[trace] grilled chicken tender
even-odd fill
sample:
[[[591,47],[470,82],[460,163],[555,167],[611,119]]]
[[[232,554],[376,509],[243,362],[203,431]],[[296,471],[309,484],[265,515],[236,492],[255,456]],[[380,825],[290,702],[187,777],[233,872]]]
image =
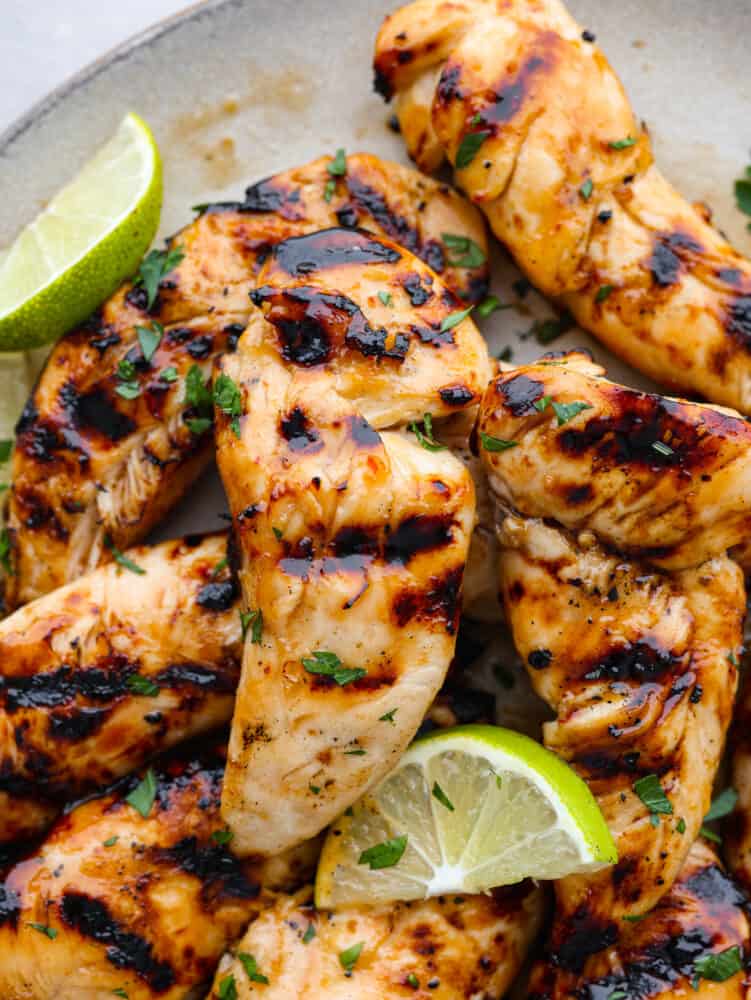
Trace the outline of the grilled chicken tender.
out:
[[[662,176],[653,161],[649,138],[634,116],[621,84],[601,52],[556,0],[416,0],[386,19],[375,45],[376,86],[386,98],[398,95],[397,114],[410,154],[423,169],[434,170],[446,156],[456,169],[457,182],[485,212],[493,230],[535,285],[573,313],[578,322],[629,363],[667,386],[751,413],[751,262],[736,252]]]
[[[240,944],[222,960],[216,974],[211,1000],[227,996],[227,979],[234,981],[238,1000],[249,1000],[256,997],[305,1000],[391,1000],[412,995],[447,1000],[502,996],[514,980],[539,929],[544,908],[542,890],[527,882],[513,888],[486,895],[450,897],[370,908],[349,908],[332,913],[314,910],[310,888],[280,899],[254,922]],[[344,958],[353,945],[362,945],[349,976],[345,970]],[[255,959],[257,972],[269,982],[249,979],[247,957]]]
[[[55,804],[68,801],[106,786],[141,765],[147,758],[188,738],[230,721],[240,666],[241,630],[237,585],[227,567],[227,534],[215,534],[129,550],[131,571],[113,562],[23,607],[0,623],[0,841],[40,832],[55,814]]]
[[[480,214],[453,190],[402,166],[362,154],[346,158],[346,173],[331,174],[332,159],[324,157],[249,187],[243,202],[214,205],[169,242],[173,262],[182,253],[184,258],[164,277],[151,310],[144,286],[126,283],[85,326],[68,334],[56,345],[20,420],[13,462],[8,524],[13,548],[14,575],[6,579],[6,602],[11,609],[72,580],[111,557],[112,544],[121,550],[143,539],[187,489],[213,455],[213,438],[203,412],[186,400],[185,376],[195,364],[208,376],[215,356],[233,348],[253,309],[248,297],[268,248],[287,237],[335,225],[359,226],[389,236],[428,261],[450,288],[472,302],[482,298],[487,286],[487,263],[471,268],[455,266],[441,239],[444,232],[472,239],[487,254],[485,233]],[[146,361],[137,328],[163,333],[153,357]]]
[[[398,761],[441,684],[453,654],[463,572],[474,519],[474,490],[465,466],[446,449],[434,450],[428,430],[405,434],[405,428],[428,413],[438,419],[478,402],[490,372],[486,348],[471,320],[459,316],[460,304],[427,266],[390,240],[339,228],[279,243],[264,266],[254,298],[259,307],[234,354],[223,356],[219,366],[229,410],[217,409],[218,463],[229,501],[242,562],[240,578],[248,614],[255,616],[247,633],[222,806],[238,852],[272,853],[317,833]],[[394,724],[381,718],[397,708]]]
[[[155,784],[154,800],[142,791],[139,811],[126,801],[145,776],[134,776],[117,790],[79,806],[58,821],[37,852],[11,869],[0,889],[0,994],[4,1000],[90,1000],[119,995],[135,1000],[180,1000],[204,995],[198,987],[208,982],[221,955],[265,905],[262,888],[288,890],[310,875],[312,859],[309,848],[265,866],[237,861],[219,832],[224,828],[218,811],[224,762],[221,742],[189,747],[160,760],[150,772]]]
[[[499,503],[531,517],[552,518],[573,531],[590,530],[605,544],[649,560],[653,565],[670,570],[690,567],[745,542],[751,534],[751,425],[736,413],[623,387],[602,377],[602,369],[582,364],[581,355],[574,353],[519,367],[495,377],[485,396],[479,431],[515,444],[511,449],[482,451],[491,491]],[[751,569],[746,552],[736,552]]]
[[[718,982],[700,974],[706,960],[730,949],[739,949],[741,961],[749,948],[749,924],[746,898],[723,869],[714,852],[700,840],[692,848],[673,887],[641,922],[624,924],[620,929],[617,943],[587,960],[581,969],[569,971],[541,961],[534,967],[527,1000],[607,1000],[612,997],[628,1000],[674,1000],[694,997],[700,1000],[743,1000],[747,995],[746,973],[742,970]]]

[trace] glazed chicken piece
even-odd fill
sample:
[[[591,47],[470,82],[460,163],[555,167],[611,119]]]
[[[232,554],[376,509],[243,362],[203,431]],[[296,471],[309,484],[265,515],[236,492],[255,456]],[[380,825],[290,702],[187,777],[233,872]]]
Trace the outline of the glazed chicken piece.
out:
[[[57,805],[104,787],[142,765],[150,757],[189,737],[230,722],[239,673],[241,646],[238,587],[227,566],[227,534],[215,534],[129,550],[123,564],[110,563],[20,609],[0,623],[0,841],[32,836],[49,824]]]
[[[144,284],[126,283],[87,324],[63,338],[55,347],[20,420],[14,456],[8,518],[14,573],[5,580],[7,606],[12,608],[48,592],[112,558],[113,546],[121,550],[144,538],[188,488],[213,455],[209,400],[201,388],[216,356],[233,348],[253,309],[248,296],[270,247],[287,237],[335,225],[358,226],[391,236],[443,274],[448,287],[471,303],[483,297],[487,286],[487,244],[480,214],[451,189],[402,166],[361,154],[334,162],[327,156],[249,187],[243,202],[209,206],[199,218],[169,241],[162,279],[152,307]],[[445,233],[473,240],[482,251],[479,267],[460,266],[441,240]],[[186,376],[196,365],[203,378],[198,385],[195,371],[186,387]]]
[[[0,887],[0,994],[4,1000],[95,1000],[118,995],[132,1000],[184,1000],[203,995],[221,955],[268,902],[266,890],[290,890],[310,876],[315,859],[315,847],[306,845],[294,854],[265,864],[242,863],[231,853],[218,810],[225,756],[222,741],[187,747],[160,760],[145,774],[134,776],[116,790],[81,805],[59,820],[35,854],[13,866]]]
[[[515,444],[502,450],[481,449],[492,493],[503,506],[531,517],[552,518],[572,531],[590,530],[605,544],[647,559],[655,566],[671,570],[699,565],[703,560],[746,542],[751,534],[751,425],[737,413],[622,387],[602,377],[603,369],[583,363],[580,353],[545,358],[500,374],[487,390],[478,431]],[[743,546],[733,554],[751,568]]]
[[[700,1000],[743,1000],[747,995],[746,973],[739,967],[748,951],[750,934],[746,898],[723,869],[713,851],[701,840],[694,844],[672,888],[642,921],[624,924],[620,929],[617,943],[587,960],[581,970],[567,971],[550,963],[538,962],[533,971],[527,1000],[607,1000],[614,997],[623,1000],[685,1000],[688,996]],[[728,953],[723,961],[732,960],[724,981],[711,969],[712,957]]]
[[[335,229],[279,243],[264,266],[254,298],[259,306],[234,354],[223,356],[215,382],[226,398],[216,414],[219,468],[229,500],[242,563],[239,576],[252,625],[247,632],[222,807],[239,853],[272,853],[316,834],[389,770],[414,734],[443,679],[453,654],[463,573],[474,519],[474,490],[465,466],[446,449],[436,450],[424,414],[437,420],[478,402],[490,373],[487,350],[477,330],[438,276],[405,249],[361,231]],[[382,718],[396,708],[395,725]]]
[[[313,1000],[385,1000],[410,996],[443,1000],[503,996],[516,976],[539,929],[544,908],[542,890],[529,882],[487,895],[451,897],[368,908],[349,908],[334,912],[318,911],[312,906],[312,890],[306,889],[293,896],[282,897],[253,923],[243,940],[220,962],[210,1000],[227,997],[228,979],[234,983],[238,1000],[255,998]],[[255,969],[266,981],[250,979],[247,971]],[[358,951],[350,970],[346,958]]]
[[[446,156],[456,169],[457,182],[484,211],[494,231],[532,282],[572,313],[580,324],[632,365],[667,386],[751,413],[751,265],[662,176],[653,163],[650,139],[634,115],[619,80],[588,32],[583,32],[557,0],[415,0],[384,21],[375,46],[376,87],[387,98],[397,95],[397,114],[410,154],[423,169],[435,170]]]

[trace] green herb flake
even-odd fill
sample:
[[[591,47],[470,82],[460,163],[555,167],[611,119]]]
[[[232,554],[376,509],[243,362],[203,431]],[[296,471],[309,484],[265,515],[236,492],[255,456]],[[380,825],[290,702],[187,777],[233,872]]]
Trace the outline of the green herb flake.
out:
[[[734,945],[721,952],[703,956],[694,960],[695,981],[702,978],[714,982],[723,982],[742,971],[743,966],[741,952],[738,945]]]
[[[342,967],[346,972],[351,973],[360,956],[366,942],[359,942],[342,951],[339,955],[339,960]]]
[[[472,163],[484,142],[492,134],[490,129],[482,129],[477,131],[467,133],[462,139],[456,155],[455,165],[457,169],[464,169]]]
[[[621,920],[631,923],[636,923],[640,922],[646,918],[650,915],[650,911],[642,914],[623,915]]]
[[[650,774],[638,779],[633,785],[633,790],[651,814],[673,814],[673,808],[656,774]]]
[[[168,383],[173,383],[178,380],[178,374],[177,369],[173,366],[169,366],[161,371],[159,375],[159,380]]]
[[[114,561],[122,567],[138,575],[145,575],[146,571],[132,560],[114,545],[114,543],[108,534],[104,541],[106,546],[112,554]]]
[[[474,307],[471,306],[464,310],[455,311],[444,317],[440,325],[440,332],[446,332],[457,326],[470,315]]]
[[[666,457],[672,456],[674,454],[674,450],[668,445],[661,441],[656,441],[652,443],[652,448],[658,453]]]
[[[476,313],[480,318],[485,319],[497,310],[505,310],[513,307],[509,304],[503,304],[497,295],[488,295],[476,308]]]
[[[747,167],[745,178],[740,179],[735,182],[735,196],[738,209],[745,214],[751,216],[751,167]],[[751,223],[749,223],[748,228],[751,232]]]
[[[418,989],[420,985],[418,977],[413,973],[409,973],[406,978],[406,984],[414,990]]]
[[[328,173],[333,177],[338,177],[345,176],[347,172],[346,152],[344,147],[338,148],[332,161],[327,166]]]
[[[569,403],[561,403],[553,402],[552,407],[557,418],[558,426],[562,426],[579,414],[581,412],[592,408],[591,405],[581,401],[573,401]]]
[[[544,396],[537,400],[533,404],[535,409],[539,412],[543,412],[552,401],[552,397],[548,395],[544,395]]]
[[[159,346],[164,332],[162,327],[158,322],[153,322],[151,327],[137,326],[135,327],[140,347],[145,361],[150,363]]]
[[[224,846],[229,844],[233,840],[234,836],[233,832],[230,830],[225,828],[225,829],[216,830],[212,832],[211,837],[213,842],[220,846]]]
[[[149,678],[137,673],[128,676],[127,681],[128,688],[134,693],[141,696],[150,697],[154,697],[158,695],[160,690],[159,686]]]
[[[587,178],[579,189],[579,194],[584,201],[588,201],[590,199],[594,189],[594,184],[591,178]]]
[[[102,842],[104,847],[108,848],[114,846],[117,842],[119,838],[118,835],[113,835]]]
[[[186,425],[192,434],[199,436],[204,433],[212,427],[213,421],[209,418],[188,418],[186,421]]]
[[[263,616],[261,608],[246,612],[240,611],[240,615],[242,635],[243,641],[246,637],[249,629],[251,630],[251,644],[260,645],[262,641],[263,629]]]
[[[380,717],[379,716],[379,721],[388,722],[395,726],[395,715],[399,708],[394,708]]]
[[[129,1000],[129,995],[124,988],[115,988],[112,992],[113,995],[120,998],[123,998],[123,1000]]]
[[[187,373],[185,381],[185,391],[184,402],[197,410],[200,416],[210,417],[213,409],[213,399],[209,382],[204,381],[203,373],[199,365],[193,364]]]
[[[153,769],[149,768],[144,777],[125,799],[143,818],[147,818],[153,805],[156,795],[157,784],[155,774]]]
[[[704,818],[704,823],[709,822],[723,818],[731,814],[735,809],[738,799],[738,792],[732,787],[727,787],[720,793],[715,798],[712,802],[710,808]]]
[[[277,527],[273,527],[272,529],[273,533],[277,540],[281,540],[283,536],[283,533],[281,529]]]
[[[27,926],[28,926],[40,933],[43,934],[51,940],[55,940],[58,935],[58,930],[47,925],[35,922],[28,922]]]
[[[3,528],[0,532],[0,564],[7,575],[14,576],[14,570],[12,560],[12,549],[10,537],[7,528]]]
[[[137,276],[134,281],[135,286],[142,285],[147,293],[147,311],[151,310],[157,295],[160,283],[164,277],[176,268],[185,257],[184,249],[178,245],[170,249],[161,251],[153,250],[142,260]]]
[[[316,931],[315,926],[312,922],[309,922],[308,926],[302,938],[302,943],[307,945],[314,939],[316,935]]]
[[[269,984],[269,979],[258,971],[257,962],[253,955],[241,951],[237,956],[243,967],[246,974],[251,981],[267,985]]]
[[[595,297],[595,302],[599,304],[607,300],[614,290],[614,286],[610,285],[602,285],[598,290]]]
[[[729,651],[726,656],[726,660],[733,666],[737,668],[739,664],[738,660],[733,651]]]
[[[608,994],[607,1000],[628,1000],[628,994],[622,990],[618,989]]]
[[[362,865],[368,865],[371,870],[378,870],[395,866],[402,857],[406,849],[408,839],[407,834],[395,837],[364,850],[359,856],[358,863]]]
[[[312,794],[316,795],[320,794],[321,790],[321,787],[316,785],[310,784],[309,785],[309,790],[310,790]]]
[[[446,233],[442,233],[442,240],[448,252],[447,261],[450,267],[473,268],[480,268],[486,261],[486,255],[480,246],[469,237]]]
[[[684,834],[686,829],[686,824],[684,818],[680,817],[676,824],[676,829],[679,834]]]
[[[722,838],[717,834],[706,826],[702,825],[699,831],[699,835],[712,842],[718,844],[722,844]]]
[[[482,446],[486,451],[493,452],[502,452],[518,446],[518,442],[506,440],[480,432],[480,438]]]
[[[392,306],[393,302],[393,298],[391,293],[382,290],[377,293],[379,299],[383,305],[388,307]]]
[[[360,747],[344,751],[344,755],[353,756],[363,756],[367,754],[366,750]]]
[[[415,420],[408,425],[408,430],[416,436],[419,444],[425,449],[429,451],[434,452],[445,450],[446,446],[435,440],[433,435],[432,418],[432,414],[426,412],[423,417],[423,425],[422,429]]]
[[[551,318],[544,320],[537,320],[528,331],[526,336],[533,336],[538,343],[542,345],[546,345],[554,341],[560,336],[569,330],[574,325],[572,317],[567,312],[556,318]]]
[[[323,199],[326,203],[330,203],[332,199],[336,189],[336,182],[334,178],[329,178],[326,182],[324,189]]]
[[[626,138],[614,141],[610,141],[608,144],[611,149],[618,151],[633,147],[636,143],[636,138],[629,136]]]
[[[238,996],[236,982],[233,975],[229,974],[222,979],[219,984],[218,995],[219,1000],[237,1000]]]
[[[217,563],[214,567],[211,574],[213,580],[222,573],[225,568],[226,570],[228,563],[228,559],[225,557],[220,560]]]
[[[347,668],[343,666],[341,661],[335,653],[328,651],[318,650],[313,652],[312,657],[308,658],[302,658],[302,664],[307,672],[316,675],[331,677],[337,685],[344,686],[360,679],[367,675],[367,671],[361,668]]]
[[[115,389],[116,393],[123,398],[130,400],[137,398],[140,394],[140,386],[138,382],[136,369],[134,363],[126,359],[122,359],[118,364],[116,375],[118,383]]]
[[[137,382],[121,382],[115,387],[115,392],[123,398],[129,400],[136,399],[140,394],[140,387]]]
[[[455,811],[455,807],[443,790],[436,780],[435,780],[431,793],[433,797],[447,809],[451,812]]]
[[[14,441],[11,439],[0,440],[0,463],[4,463],[8,461],[12,453]]]
[[[224,373],[220,373],[214,382],[213,395],[214,402],[218,409],[230,418],[230,425],[236,437],[240,437],[240,425],[239,420],[242,410],[242,396],[239,388],[232,378]]]

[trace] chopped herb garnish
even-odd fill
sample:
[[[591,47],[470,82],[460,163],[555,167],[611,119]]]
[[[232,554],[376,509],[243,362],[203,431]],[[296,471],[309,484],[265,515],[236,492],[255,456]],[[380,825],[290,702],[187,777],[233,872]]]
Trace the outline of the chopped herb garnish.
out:
[[[427,450],[433,452],[443,450],[447,447],[434,439],[432,425],[432,414],[426,412],[423,417],[423,426],[421,429],[417,422],[413,421],[408,426],[408,430],[412,432],[417,438],[419,444]]]
[[[598,290],[595,297],[595,302],[599,304],[607,300],[614,290],[614,286],[610,285],[603,285]]]
[[[738,800],[738,793],[732,786],[725,789],[713,800],[709,810],[704,818],[704,822],[710,822],[730,815],[734,810]]]
[[[185,384],[185,393],[184,402],[198,411],[200,415],[208,417],[212,414],[213,400],[209,382],[205,382],[201,368],[197,364],[193,364],[186,375]]]
[[[484,129],[467,133],[463,138],[459,146],[456,156],[455,165],[457,169],[463,169],[470,165],[475,158],[479,150],[485,141],[491,134],[490,129]],[[478,120],[475,124],[479,124]]]
[[[10,535],[5,527],[0,533],[0,563],[7,575],[14,575],[14,572],[11,555],[11,546]]]
[[[141,391],[137,378],[137,374],[135,366],[132,362],[127,359],[122,359],[118,364],[116,376],[118,380],[118,384],[115,390],[121,397],[131,400],[139,396]]]
[[[553,402],[552,407],[557,418],[558,426],[562,426],[583,411],[592,408],[591,405],[581,401],[573,401],[569,403],[561,403]]]
[[[751,216],[751,167],[747,167],[745,177],[735,182],[735,194],[737,206],[742,213]],[[751,230],[751,221],[748,225],[749,232]]]
[[[608,995],[607,1000],[628,1000],[628,994],[622,990],[619,989],[612,992]]]
[[[256,959],[251,954],[240,952],[237,956],[243,967],[246,974],[251,981],[267,985],[270,981],[266,976],[261,974],[258,970]]]
[[[651,774],[643,777],[634,782],[633,790],[651,814],[672,814],[673,808],[656,774]]]
[[[261,608],[246,612],[240,611],[242,638],[246,638],[248,630],[251,629],[251,643],[260,645],[262,641],[263,629],[263,616]]]
[[[402,857],[406,849],[408,839],[407,835],[401,835],[375,845],[363,851],[358,859],[358,863],[368,865],[371,871],[392,867],[397,864]]]
[[[149,697],[154,697],[158,695],[160,690],[159,686],[152,681],[151,679],[140,674],[136,673],[130,675],[127,679],[127,685],[130,690],[136,694]]]
[[[510,304],[503,304],[497,296],[493,295],[488,295],[476,308],[476,314],[481,318],[486,318],[495,311],[500,310],[504,310],[512,308]]]
[[[740,948],[737,944],[719,953],[706,955],[694,960],[694,989],[698,984],[698,979],[703,979],[715,982],[724,982],[742,970],[743,966]]]
[[[391,306],[393,303],[392,293],[388,292],[382,290],[378,292],[378,297],[384,306]]]
[[[57,929],[51,927],[40,923],[32,922],[28,922],[28,926],[46,936],[51,940],[53,940],[57,937],[58,933]]]
[[[178,378],[178,372],[174,366],[169,366],[161,371],[159,377],[160,380],[167,383],[174,383]]]
[[[158,322],[153,322],[151,327],[137,326],[135,327],[140,347],[145,361],[150,362],[152,359],[161,341],[163,334],[163,328]]]
[[[446,233],[442,233],[442,240],[448,251],[447,263],[452,267],[477,268],[483,265],[486,261],[486,256],[481,247],[469,237]]]
[[[610,148],[617,151],[629,148],[635,145],[637,140],[631,136],[626,137],[626,138],[614,141],[610,141],[608,144]]]
[[[212,831],[211,838],[213,842],[220,846],[224,846],[228,844],[233,840],[234,836],[233,832],[228,829],[223,829]]]
[[[364,942],[359,942],[342,951],[339,955],[339,962],[346,972],[351,972],[360,956],[364,946]]]
[[[272,530],[277,540],[281,540],[283,536],[283,533],[281,529],[277,527],[273,527]]]
[[[455,811],[455,807],[440,786],[437,781],[435,781],[432,790],[432,796],[446,808],[451,812]]]
[[[8,439],[0,441],[0,463],[4,463],[7,462],[11,455],[14,443],[12,439]]]
[[[650,911],[642,914],[624,915],[622,917],[623,920],[630,923],[635,923],[639,922],[643,920],[649,916]]]
[[[534,408],[540,412],[544,412],[544,411],[550,403],[552,399],[552,397],[548,395],[544,395],[544,396],[537,400],[533,402]]]
[[[579,193],[583,200],[588,201],[593,193],[594,185],[591,178],[587,178],[579,189]]]
[[[213,396],[214,402],[219,409],[230,418],[230,425],[236,437],[240,437],[240,427],[239,418],[242,411],[242,399],[240,389],[231,377],[221,372],[214,382]]]
[[[406,984],[415,990],[419,988],[419,980],[414,973],[409,973],[406,978]]]
[[[485,450],[492,452],[501,452],[518,446],[518,442],[506,440],[480,432],[480,438],[482,446]]]
[[[206,432],[212,426],[213,422],[210,418],[190,418],[186,420],[186,425],[192,434],[198,436]]]
[[[211,575],[214,579],[227,567],[228,563],[228,559],[225,557],[220,560],[217,563],[214,567]]]
[[[379,716],[379,721],[383,721],[388,722],[395,725],[394,717],[399,708],[394,708],[380,717]]]
[[[124,998],[124,1000],[129,1000],[129,995],[124,988],[115,988],[112,992],[114,996],[116,996],[120,998]]]
[[[302,942],[307,945],[314,939],[316,935],[316,931],[315,926],[312,922],[310,922],[302,938]]]
[[[680,817],[676,824],[676,828],[677,832],[681,835],[685,833],[686,827],[685,821],[683,817]]]
[[[722,844],[722,838],[717,834],[706,826],[702,825],[699,831],[699,835],[710,841],[718,844]]]
[[[309,783],[309,790],[310,790],[312,794],[317,795],[319,794],[321,790],[321,786],[314,785]]]
[[[114,835],[103,841],[103,846],[108,848],[114,846],[117,842],[119,838],[118,835]]]
[[[330,203],[332,199],[335,192],[336,186],[336,182],[334,178],[329,178],[326,182],[323,195],[325,202]]]
[[[327,172],[333,177],[345,176],[347,172],[346,151],[341,147],[337,149],[334,159],[327,165]]]
[[[355,756],[363,756],[367,754],[366,750],[358,747],[358,748],[347,750],[344,751],[344,755]]]
[[[306,671],[312,674],[331,677],[337,685],[344,686],[360,679],[366,675],[367,671],[361,668],[347,668],[343,666],[341,660],[334,652],[318,650],[313,652],[312,658],[302,658],[302,663]]]
[[[147,818],[151,810],[155,799],[157,786],[156,781],[156,777],[153,769],[149,768],[144,777],[132,791],[126,797],[125,801],[129,803],[143,818]]]
[[[219,1000],[237,1000],[238,996],[236,982],[233,975],[229,974],[222,979],[219,984],[218,996]]]
[[[107,535],[104,541],[106,546],[111,552],[114,560],[117,564],[130,571],[138,575],[145,575],[146,571],[117,548],[109,535]]]
[[[726,656],[726,660],[732,665],[737,668],[739,665],[737,658],[732,650]]]
[[[660,454],[667,457],[674,455],[674,450],[668,445],[661,441],[656,441],[652,443],[653,449]]]
[[[552,342],[573,327],[573,320],[569,313],[564,313],[560,317],[536,321],[528,331],[527,336],[533,336],[539,344],[546,345]]]
[[[157,295],[160,282],[168,274],[178,266],[185,256],[184,249],[178,245],[170,249],[161,251],[153,250],[142,260],[137,276],[134,281],[135,286],[142,285],[147,293],[147,310],[151,310]]]
[[[452,329],[461,323],[464,319],[468,317],[474,307],[470,305],[467,309],[453,312],[443,318],[440,327],[440,332],[446,332]]]
[[[132,400],[136,398],[140,395],[140,387],[138,383],[134,381],[130,382],[122,382],[117,385],[115,389],[116,393],[127,400]]]

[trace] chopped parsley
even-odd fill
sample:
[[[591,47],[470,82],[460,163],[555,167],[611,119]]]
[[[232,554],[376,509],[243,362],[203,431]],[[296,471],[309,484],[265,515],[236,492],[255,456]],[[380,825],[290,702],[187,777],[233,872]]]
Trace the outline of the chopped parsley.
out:
[[[501,452],[518,446],[518,442],[506,440],[480,432],[480,439],[483,448],[490,452]]]
[[[342,967],[347,973],[351,973],[364,947],[365,942],[359,942],[342,951],[339,955],[339,960]]]
[[[552,397],[548,395],[544,395],[544,396],[537,400],[533,404],[534,408],[538,410],[538,412],[544,412],[544,411],[550,403],[552,401]]]
[[[433,435],[432,420],[432,414],[426,412],[423,417],[423,427],[421,429],[416,421],[411,422],[408,426],[408,430],[412,432],[417,438],[419,444],[427,450],[433,452],[445,450],[446,446],[435,440]]]
[[[474,307],[471,306],[466,309],[453,312],[448,315],[441,320],[440,331],[443,332],[447,332],[455,327],[468,317]]]
[[[573,319],[568,312],[557,318],[551,318],[544,320],[536,320],[525,336],[533,336],[539,344],[546,345],[552,342],[570,329],[574,324]]]
[[[622,990],[618,989],[608,994],[607,1000],[628,1000],[628,994]]]
[[[140,394],[140,387],[135,366],[132,362],[127,359],[122,359],[118,365],[116,376],[118,383],[115,390],[120,397],[130,400],[137,398]]]
[[[579,189],[579,193],[583,200],[586,201],[590,199],[594,189],[594,184],[591,178],[587,178]]]
[[[309,790],[310,790],[312,794],[316,795],[320,794],[321,788],[320,786],[314,785],[309,783]]]
[[[156,790],[157,786],[155,773],[152,768],[149,768],[144,777],[132,791],[126,796],[125,801],[129,803],[143,818],[147,818],[153,805],[156,795]]]
[[[146,571],[132,560],[115,546],[113,541],[108,534],[104,541],[105,545],[111,552],[115,562],[122,567],[138,575],[145,575]]]
[[[216,563],[212,571],[211,575],[214,580],[227,566],[228,564],[228,559],[224,557]]]
[[[740,948],[737,944],[721,952],[703,956],[694,960],[694,976],[692,980],[692,987],[697,990],[699,980],[703,979],[715,982],[724,982],[742,970],[743,966]]]
[[[35,922],[28,922],[28,926],[46,936],[51,940],[54,940],[58,935],[58,930],[47,925]]]
[[[742,213],[751,216],[751,166],[746,168],[745,176],[735,182],[735,195],[737,206]],[[751,221],[748,225],[749,232],[751,230]]]
[[[277,540],[281,540],[283,536],[283,533],[281,529],[277,527],[273,527],[272,530]]]
[[[347,750],[344,751],[344,755],[353,756],[363,756],[367,754],[367,751],[362,748],[358,747],[353,749]]]
[[[676,829],[679,834],[684,834],[686,829],[686,824],[684,818],[680,817],[676,824]]]
[[[210,418],[188,418],[186,421],[186,425],[192,434],[199,436],[207,431],[212,426],[213,422]]]
[[[158,695],[160,690],[159,686],[149,678],[137,673],[129,675],[126,682],[128,687],[134,694],[150,697],[154,697]]]
[[[573,401],[569,403],[562,403],[552,402],[552,407],[557,418],[558,426],[562,426],[572,419],[584,410],[591,409],[591,405],[581,401]]]
[[[610,141],[608,144],[611,149],[618,151],[632,147],[636,144],[637,139],[631,136],[627,136],[626,138],[614,141]]]
[[[358,863],[362,865],[368,865],[371,871],[392,867],[397,864],[402,857],[406,849],[408,839],[407,835],[401,835],[375,845],[363,851],[359,856]]]
[[[601,286],[598,290],[595,297],[595,302],[599,304],[608,299],[614,290],[614,286],[605,284]]]
[[[237,956],[243,967],[246,974],[251,981],[267,985],[269,984],[269,979],[258,971],[256,959],[251,954],[240,952]]]
[[[714,843],[721,844],[723,839],[717,834],[704,825],[702,825],[699,831],[699,835]]]
[[[393,725],[395,725],[394,717],[399,708],[394,708],[380,717],[379,716],[379,721],[389,722]]]
[[[157,295],[159,286],[164,277],[176,268],[185,257],[184,249],[178,245],[170,249],[161,251],[152,250],[142,261],[137,275],[133,283],[137,286],[142,285],[147,293],[147,311],[151,310]]]
[[[658,440],[652,443],[652,447],[655,451],[664,456],[668,457],[674,455],[674,450],[668,445],[663,442]]]
[[[334,178],[329,178],[326,182],[323,196],[326,203],[330,203],[332,199],[336,189],[336,182]]]
[[[308,926],[302,938],[302,942],[307,945],[314,939],[316,935],[316,931],[315,926],[313,922],[309,922]]]
[[[312,657],[308,658],[302,658],[302,664],[307,672],[316,675],[331,677],[337,685],[344,686],[360,679],[366,675],[367,671],[361,668],[347,668],[343,666],[339,657],[334,653],[329,651],[318,650],[313,652]]]
[[[0,533],[0,565],[8,575],[14,575],[14,572],[11,555],[11,546],[10,535],[5,527]]]
[[[452,812],[455,811],[455,807],[436,780],[432,789],[432,796],[447,809]]]
[[[406,984],[410,986],[414,990],[418,989],[420,985],[419,980],[414,973],[409,973],[406,978]]]
[[[495,310],[504,310],[512,308],[510,304],[503,304],[497,296],[493,295],[488,295],[476,308],[476,314],[483,319],[489,317]]]
[[[739,664],[734,652],[730,651],[726,656],[726,660],[733,666],[737,668]]]
[[[154,321],[150,327],[136,326],[136,331],[140,347],[145,361],[150,363],[159,345],[164,332],[162,326],[158,322]]]
[[[346,152],[344,147],[338,148],[334,157],[331,162],[327,165],[327,172],[333,177],[338,177],[345,176],[347,172]]]
[[[161,371],[159,377],[160,380],[167,383],[173,383],[178,380],[178,372],[174,366],[169,366]]]
[[[492,134],[490,129],[482,129],[477,131],[467,133],[462,139],[456,155],[455,165],[457,169],[464,169],[472,163],[484,142]],[[480,123],[473,118],[473,125]]]
[[[211,838],[213,842],[220,846],[224,846],[228,844],[233,840],[234,836],[233,832],[229,828],[212,831]]]
[[[14,443],[12,439],[8,439],[0,441],[0,463],[4,463],[8,461],[11,455]]]
[[[204,381],[203,373],[199,365],[193,363],[186,376],[184,402],[198,411],[199,415],[206,417],[211,417],[213,409],[213,399],[209,381]]]
[[[119,997],[124,999],[122,1000],[129,1000],[129,995],[124,988],[117,987],[112,991],[113,995]]]
[[[214,402],[219,409],[230,418],[230,425],[236,437],[241,437],[239,417],[242,411],[242,399],[240,389],[231,377],[221,372],[214,382],[213,396]]]
[[[238,996],[236,982],[233,975],[229,974],[222,979],[219,984],[218,996],[219,1000],[237,1000]]]
[[[652,815],[663,814],[672,814],[673,808],[656,774],[650,774],[638,779],[633,785],[633,790]]]
[[[246,612],[240,611],[240,615],[242,635],[243,641],[246,637],[249,629],[251,630],[251,643],[260,645],[262,641],[263,629],[263,616],[261,608]]]
[[[383,305],[388,307],[393,304],[393,298],[391,293],[382,290],[377,293],[380,300]]]
[[[103,841],[103,846],[108,848],[114,846],[117,842],[119,838],[118,835],[114,835]]]
[[[728,787],[719,793],[712,802],[710,808],[704,818],[704,823],[711,822],[725,817],[731,814],[735,809],[738,799],[738,792],[732,787]]]
[[[481,247],[469,237],[446,233],[442,233],[442,240],[448,251],[447,261],[450,267],[477,268],[483,265],[487,258]]]

